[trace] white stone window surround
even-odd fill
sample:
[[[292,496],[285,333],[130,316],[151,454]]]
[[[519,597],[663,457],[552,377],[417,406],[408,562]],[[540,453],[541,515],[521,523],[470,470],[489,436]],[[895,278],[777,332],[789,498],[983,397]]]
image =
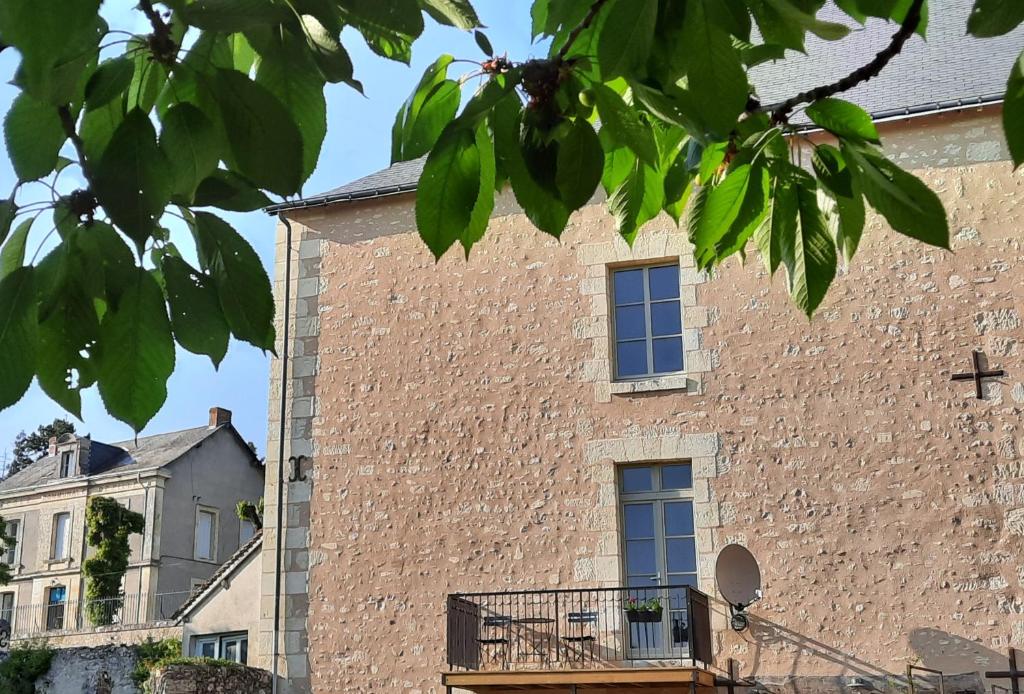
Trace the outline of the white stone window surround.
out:
[[[704,374],[712,368],[714,354],[703,348],[702,331],[710,322],[709,310],[697,304],[697,286],[707,281],[706,273],[696,270],[690,245],[684,233],[676,230],[668,231],[642,231],[631,248],[620,236],[608,242],[580,245],[577,255],[585,269],[580,292],[590,299],[589,316],[579,319],[574,326],[575,335],[592,342],[592,358],[584,363],[582,380],[594,383],[597,402],[609,402],[612,396],[664,391],[679,391],[694,394],[702,394]],[[680,301],[683,316],[684,372],[625,380],[614,380],[611,302],[611,274],[613,270],[636,266],[679,263]]]

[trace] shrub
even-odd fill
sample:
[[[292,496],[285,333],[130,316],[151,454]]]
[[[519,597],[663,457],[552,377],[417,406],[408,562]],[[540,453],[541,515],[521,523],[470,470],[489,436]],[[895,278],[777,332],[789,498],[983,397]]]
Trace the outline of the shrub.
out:
[[[86,597],[85,610],[93,626],[110,625],[122,604],[121,583],[128,566],[130,554],[129,535],[144,531],[144,517],[140,514],[126,509],[115,500],[107,497],[94,497],[89,500],[86,510],[86,538],[89,545],[96,549],[94,556],[83,562],[82,569],[86,579]]]
[[[54,652],[44,641],[29,641],[14,646],[11,650],[8,658],[0,664],[0,692],[7,694],[34,694],[36,680],[49,671]]]
[[[132,674],[132,680],[141,687],[149,678],[152,671],[156,668],[158,663],[181,656],[182,650],[182,644],[179,639],[171,638],[158,641],[149,638],[144,642],[134,646],[138,660]]]

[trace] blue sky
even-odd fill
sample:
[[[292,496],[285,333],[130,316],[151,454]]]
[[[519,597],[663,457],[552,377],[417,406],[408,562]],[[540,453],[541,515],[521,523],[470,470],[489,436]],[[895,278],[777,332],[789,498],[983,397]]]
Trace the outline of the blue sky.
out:
[[[356,76],[364,83],[366,98],[341,85],[328,85],[328,130],[318,167],[304,188],[307,194],[319,193],[388,165],[391,126],[396,112],[428,64],[444,51],[459,57],[479,59],[481,54],[470,34],[427,21],[427,30],[414,46],[412,67],[384,60],[370,52],[356,35],[346,32],[342,38],[356,65]],[[233,410],[235,423],[243,437],[256,443],[262,455],[265,450],[269,357],[249,345],[232,341],[228,355],[216,371],[206,358],[178,350],[175,371],[168,385],[168,398],[163,408],[144,430],[143,435],[205,425],[208,407],[216,405]],[[75,420],[33,385],[21,401],[0,413],[0,462],[9,454],[14,438],[21,430],[30,430],[61,415],[73,419],[80,433],[89,433],[97,440],[118,441],[132,438],[131,428],[107,415],[95,386],[83,394],[83,422]],[[495,50],[518,60],[542,54],[544,49],[530,44],[529,0],[475,0],[476,7]],[[244,215],[229,215],[230,221],[253,244],[269,271],[273,264],[275,221],[260,211]],[[103,12],[113,28],[144,32],[145,26],[131,10],[133,2],[107,0]],[[18,62],[13,50],[0,53],[0,108],[5,114],[18,91],[6,83],[12,78]],[[5,149],[0,154],[0,191],[10,191],[16,181]],[[34,252],[47,228],[41,220],[29,242],[29,256]],[[77,188],[74,178],[62,175],[62,193]]]

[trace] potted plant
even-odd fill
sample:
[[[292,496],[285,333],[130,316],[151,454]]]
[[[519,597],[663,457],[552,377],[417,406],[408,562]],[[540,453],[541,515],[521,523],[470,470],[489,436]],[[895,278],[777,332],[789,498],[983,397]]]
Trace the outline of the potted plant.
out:
[[[625,607],[627,619],[630,623],[649,623],[660,622],[662,618],[662,607],[661,600],[657,597],[644,600],[638,599],[634,597],[628,597],[625,602]]]

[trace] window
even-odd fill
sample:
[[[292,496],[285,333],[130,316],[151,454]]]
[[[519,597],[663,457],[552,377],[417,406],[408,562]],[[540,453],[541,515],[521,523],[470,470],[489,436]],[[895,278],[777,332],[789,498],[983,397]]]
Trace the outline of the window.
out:
[[[664,649],[668,653],[686,643],[686,593],[682,586],[696,587],[698,582],[693,503],[692,470],[689,463],[681,462],[658,465],[626,466],[619,469],[619,487],[621,503],[622,537],[625,582],[628,587],[638,589],[634,597],[641,599],[657,598],[667,607],[670,618],[663,623],[630,625],[632,643],[644,645],[645,651]]]
[[[190,594],[194,595],[202,589],[206,582],[206,580],[201,578],[196,578],[194,577],[190,579]]]
[[[66,586],[53,586],[47,590],[47,602],[46,625],[46,630],[59,630],[64,628],[64,621],[66,597]]]
[[[15,594],[11,592],[0,593],[0,621],[6,622],[9,628],[12,628],[14,623],[14,608]]]
[[[195,531],[194,558],[199,560],[214,561],[216,557],[216,537],[217,515],[216,511],[197,508]]]
[[[64,560],[68,558],[68,538],[70,522],[70,513],[58,513],[53,518],[53,525],[51,549],[51,560]]]
[[[5,535],[15,543],[8,547],[1,560],[5,564],[9,567],[15,567],[17,558],[17,545],[19,538],[20,520],[11,520],[6,523],[5,528]]]
[[[242,519],[240,520],[239,541],[239,546],[243,545],[253,538],[256,532],[255,526],[251,521]]]
[[[60,456],[59,478],[67,478],[73,474],[73,451],[63,451]]]
[[[193,639],[192,656],[197,657],[218,658],[242,664],[247,664],[248,635],[244,633],[238,634],[212,635],[197,637]]]
[[[682,315],[680,300],[679,266],[669,265],[630,268],[612,271],[612,289],[614,309],[615,378],[627,380],[683,371]]]

